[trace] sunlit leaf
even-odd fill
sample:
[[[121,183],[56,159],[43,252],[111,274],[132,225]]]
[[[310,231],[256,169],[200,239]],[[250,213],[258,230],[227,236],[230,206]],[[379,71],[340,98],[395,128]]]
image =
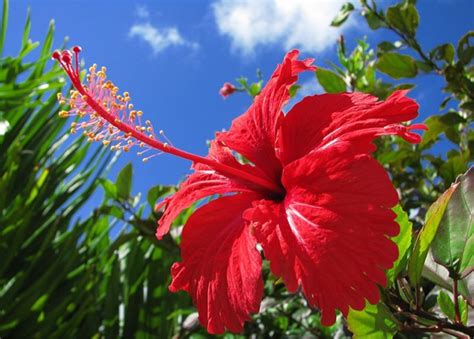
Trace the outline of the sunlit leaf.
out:
[[[342,25],[348,18],[350,14],[355,8],[353,4],[349,2],[348,2],[344,4],[343,4],[339,12],[336,17],[332,20],[331,25],[337,27]]]
[[[399,4],[392,6],[387,9],[386,17],[389,23],[398,30],[411,36],[414,36],[419,23],[419,16],[415,6],[411,4],[406,3],[404,4]]]
[[[398,275],[404,268],[406,264],[409,249],[411,245],[412,241],[412,223],[409,221],[407,213],[402,209],[400,205],[398,205],[393,209],[397,216],[396,221],[400,227],[400,232],[397,236],[391,239],[398,245],[399,257],[395,262],[392,268],[387,271],[387,277],[389,281],[393,283],[395,279]]]
[[[317,68],[316,75],[318,80],[321,85],[327,93],[340,93],[346,91],[346,84],[340,76],[333,72],[329,70],[322,68]]]
[[[372,305],[367,303],[365,309],[361,311],[350,310],[347,320],[349,330],[354,334],[353,338],[393,338],[399,328],[397,321],[385,305],[382,302],[376,305]]]
[[[128,163],[127,165],[122,168],[117,177],[116,183],[117,193],[119,197],[123,199],[127,199],[131,194],[132,180],[133,169],[131,163]]]
[[[454,320],[454,313],[455,315],[454,308],[454,304],[451,297],[445,292],[442,289],[438,295],[437,300],[438,304],[442,311],[449,319]]]
[[[451,272],[460,274],[467,269],[474,267],[474,168],[471,168],[468,172],[459,178],[457,182],[453,185],[454,191],[451,195],[448,203],[441,220],[434,239],[432,243],[432,252],[434,260],[438,263],[444,266]]]
[[[405,78],[411,78],[417,75],[417,66],[413,58],[407,55],[398,54],[398,53],[389,52],[382,55],[379,59],[377,63],[377,69],[382,72],[396,79]]]
[[[454,192],[457,186],[458,185],[453,185],[439,197],[437,201],[431,205],[426,215],[424,225],[417,237],[414,248],[411,254],[408,265],[408,273],[410,278],[410,282],[414,287],[419,283],[424,263],[429,250],[438,228],[440,222],[451,196]]]

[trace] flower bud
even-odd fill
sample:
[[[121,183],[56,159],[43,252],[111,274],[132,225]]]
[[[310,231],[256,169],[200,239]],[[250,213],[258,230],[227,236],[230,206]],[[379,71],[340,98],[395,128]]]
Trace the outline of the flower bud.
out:
[[[219,91],[220,95],[224,98],[225,98],[235,92],[236,90],[235,86],[228,82],[227,81]]]

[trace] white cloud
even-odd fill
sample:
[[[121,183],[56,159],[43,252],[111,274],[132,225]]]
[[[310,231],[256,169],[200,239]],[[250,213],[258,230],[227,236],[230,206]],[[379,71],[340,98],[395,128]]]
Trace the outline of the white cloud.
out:
[[[312,79],[306,81],[301,84],[300,83],[301,87],[298,91],[296,95],[300,97],[300,99],[307,96],[324,93],[324,89],[322,87],[317,81],[315,77],[313,75]]]
[[[330,23],[339,11],[344,1],[339,0],[240,0],[216,0],[212,6],[219,32],[231,39],[233,48],[245,54],[253,54],[258,47],[269,45],[278,45],[285,49],[298,48],[306,52],[319,52],[334,45],[337,38],[341,32],[354,24],[354,20],[350,18],[341,28],[330,27]]]
[[[155,54],[157,54],[169,47],[176,46],[189,47],[187,48],[198,49],[199,45],[198,43],[186,40],[180,33],[178,29],[174,27],[163,28],[159,29],[148,22],[144,23],[136,24],[129,29],[129,37],[137,37],[149,44]]]
[[[143,19],[148,18],[150,15],[148,8],[144,5],[138,5],[136,8],[136,16]]]

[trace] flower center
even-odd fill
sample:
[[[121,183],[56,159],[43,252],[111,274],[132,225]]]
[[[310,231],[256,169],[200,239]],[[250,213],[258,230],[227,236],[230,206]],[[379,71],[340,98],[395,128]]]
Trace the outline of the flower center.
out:
[[[75,45],[71,51],[65,50],[61,52],[55,51],[52,56],[66,72],[76,90],[72,92],[69,102],[72,110],[59,112],[61,117],[67,117],[75,115],[89,118],[89,121],[79,124],[75,123],[71,124],[71,132],[75,132],[79,128],[84,129],[84,135],[88,137],[90,141],[101,141],[107,146],[112,143],[111,149],[127,151],[135,145],[146,149],[138,154],[152,149],[167,153],[198,163],[202,163],[227,176],[239,178],[258,186],[273,195],[284,196],[284,189],[279,185],[269,180],[216,161],[212,159],[184,151],[158,139],[154,132],[151,122],[146,121],[146,126],[142,125],[141,118],[142,112],[133,110],[133,105],[129,103],[130,97],[126,91],[123,95],[118,95],[118,89],[112,82],[106,81],[105,68],[96,73],[96,66],[91,67],[88,77],[88,86],[84,86],[80,79],[80,72],[78,59],[81,48]],[[64,97],[58,95],[60,103],[65,103]],[[142,160],[147,161],[151,156]]]

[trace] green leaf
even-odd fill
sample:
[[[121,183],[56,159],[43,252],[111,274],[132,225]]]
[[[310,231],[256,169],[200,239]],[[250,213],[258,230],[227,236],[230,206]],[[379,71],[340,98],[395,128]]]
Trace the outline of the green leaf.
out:
[[[117,197],[117,186],[111,181],[107,179],[100,179],[99,181],[103,188],[105,192],[106,197],[112,199],[116,199]]]
[[[433,142],[437,141],[440,134],[442,134],[446,129],[446,125],[441,121],[439,116],[432,116],[430,117],[424,121],[424,123],[428,128],[428,129],[423,135],[422,142],[421,140],[420,146],[421,148],[425,148],[426,146],[431,144]]]
[[[148,191],[147,196],[147,200],[151,208],[154,208],[156,203],[159,198],[174,192],[176,189],[172,186],[168,186],[158,185],[153,187]]]
[[[459,113],[454,112],[449,112],[440,117],[440,121],[447,125],[456,125],[460,123],[465,123],[466,121],[467,120],[458,114]]]
[[[470,40],[474,38],[474,31],[470,31],[464,35],[460,40],[457,47],[457,52],[459,60],[462,65],[466,65],[469,64],[474,57],[474,46],[472,46]]]
[[[384,53],[392,51],[397,49],[397,47],[392,43],[387,41],[383,41],[377,45],[377,55],[381,55]]]
[[[244,77],[241,77],[235,80],[245,89],[249,88],[248,87],[248,79]]]
[[[454,304],[451,298],[447,293],[442,290],[441,289],[439,295],[438,293],[437,301],[439,306],[441,310],[450,320],[454,320],[455,316],[454,308]]]
[[[301,85],[295,85],[297,84],[293,85],[292,85],[289,90],[290,97],[292,98],[296,95],[298,91],[301,87]]]
[[[474,168],[471,168],[466,174],[462,175],[452,187],[454,191],[451,195],[448,203],[443,215],[432,244],[432,252],[434,260],[441,265],[447,268],[449,272],[459,275],[465,270],[472,268],[474,264]]]
[[[350,309],[347,320],[349,330],[354,334],[353,338],[393,338],[399,328],[397,321],[386,306],[382,303],[375,305],[367,304],[363,311],[357,311]]]
[[[393,283],[400,272],[402,271],[406,264],[408,253],[408,249],[410,248],[412,241],[412,224],[409,220],[407,213],[402,209],[400,205],[398,205],[392,209],[397,215],[396,221],[400,227],[400,232],[397,236],[390,239],[395,242],[398,246],[399,256],[391,269],[387,271],[387,277],[390,282]]]
[[[22,45],[22,50],[24,50],[28,48],[29,40],[29,36],[31,28],[31,13],[30,8],[28,8],[27,17],[24,28],[23,32]]]
[[[410,36],[414,36],[419,23],[419,17],[418,12],[415,6],[411,4],[405,3],[407,4],[399,4],[392,6],[387,9],[386,17],[389,24],[397,29],[402,32]]]
[[[122,168],[117,177],[116,184],[118,196],[123,199],[125,199],[129,198],[131,194],[132,180],[133,169],[131,163],[129,163],[124,167]]]
[[[436,47],[430,52],[430,57],[436,60],[443,60],[449,63],[452,63],[454,59],[455,52],[454,47],[452,44],[444,44]]]
[[[372,30],[376,30],[381,27],[385,27],[386,26],[384,22],[373,12],[369,10],[364,10],[362,13],[362,14],[366,20],[367,23]]]
[[[391,52],[382,55],[377,62],[377,69],[382,72],[396,79],[405,78],[411,78],[417,76],[417,66],[415,60],[411,57],[407,55],[403,55],[396,53]]]
[[[261,91],[262,81],[256,83],[252,83],[250,87],[248,89],[249,94],[253,97],[257,96],[260,92]]]
[[[354,9],[355,8],[353,4],[349,2],[348,2],[344,4],[343,4],[339,12],[336,17],[332,20],[331,25],[332,26],[338,27],[342,25],[348,18],[350,14]]]
[[[316,69],[316,75],[319,82],[324,89],[328,93],[340,93],[346,91],[346,84],[340,76],[333,72],[329,70],[321,68]]]
[[[437,201],[432,204],[428,210],[425,219],[425,223],[418,235],[408,265],[408,273],[412,286],[417,286],[421,278],[422,271],[429,249],[437,231],[440,222],[451,196],[454,192],[456,186],[452,186],[440,196]]]
[[[3,51],[6,35],[8,19],[8,13],[9,9],[8,8],[9,4],[8,0],[4,0],[3,3],[3,8],[2,23],[0,31],[0,58],[3,54]]]
[[[460,296],[458,298],[458,303],[460,311],[461,318],[461,322],[466,326],[469,318],[468,315],[469,311],[467,301],[465,300]]]

